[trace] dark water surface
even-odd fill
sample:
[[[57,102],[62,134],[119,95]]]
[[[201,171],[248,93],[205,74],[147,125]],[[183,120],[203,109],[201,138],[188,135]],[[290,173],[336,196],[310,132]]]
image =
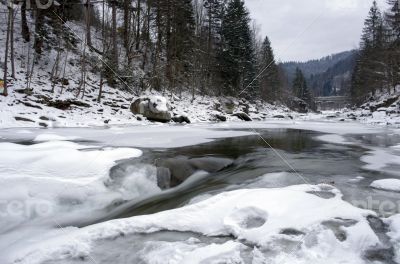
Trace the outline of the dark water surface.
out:
[[[366,164],[359,160],[368,150],[365,146],[384,147],[392,146],[400,142],[400,136],[388,134],[370,135],[349,135],[345,139],[359,143],[352,145],[348,145],[328,143],[318,140],[317,137],[324,134],[312,131],[292,129],[257,129],[261,136],[256,135],[222,139],[208,143],[185,147],[169,149],[147,149],[141,158],[126,162],[122,165],[133,165],[139,163],[156,164],[159,160],[183,156],[189,158],[208,157],[229,158],[235,160],[232,165],[218,172],[209,174],[199,179],[189,179],[188,183],[140,202],[131,204],[127,203],[100,221],[154,213],[179,207],[186,204],[194,197],[205,194],[216,194],[224,191],[247,188],[264,188],[283,187],[298,184],[316,184],[325,183],[333,185],[344,193],[344,199],[359,207],[366,207],[386,216],[392,214],[399,213],[399,208],[392,209],[386,212],[379,208],[382,202],[387,201],[398,202],[400,194],[391,192],[373,189],[369,187],[372,181],[380,179],[393,178],[393,174],[366,170],[361,167]],[[377,202],[364,206],[364,202],[371,199]],[[261,181],[258,179],[263,176]]]

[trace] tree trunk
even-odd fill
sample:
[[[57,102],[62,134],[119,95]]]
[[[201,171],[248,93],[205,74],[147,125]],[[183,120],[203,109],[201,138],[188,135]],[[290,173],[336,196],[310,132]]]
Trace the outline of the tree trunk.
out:
[[[42,37],[43,31],[43,22],[44,18],[43,16],[43,12],[41,9],[37,8],[36,11],[35,28],[35,32],[34,49],[37,54],[41,54],[42,53],[43,39],[43,35]]]
[[[143,54],[142,66],[142,70],[144,70],[147,62],[148,49],[150,44],[150,24],[151,10],[151,6],[149,5],[148,4],[147,8],[145,25],[144,32],[144,42],[145,48]]]
[[[26,42],[29,42],[30,40],[30,35],[29,28],[27,23],[26,12],[26,1],[22,1],[21,10],[21,34],[23,38]]]
[[[8,96],[8,89],[7,84],[8,86],[7,77],[7,70],[8,72],[7,65],[8,65],[7,61],[9,45],[11,24],[12,15],[13,11],[12,7],[8,6],[8,20],[6,38],[5,56],[4,65],[4,74],[3,81],[4,79],[3,88],[3,94],[4,96]],[[11,4],[12,6],[12,3]]]
[[[112,47],[113,65],[114,63],[113,68],[114,66],[116,70],[118,67],[118,59],[117,40],[117,32],[116,5],[116,0],[112,0]]]
[[[27,56],[25,68],[26,72],[26,77],[25,75],[26,81],[25,93],[28,93],[29,89],[29,81],[30,65],[30,53],[31,49],[28,41],[27,45],[28,49],[27,47]]]
[[[63,73],[61,82],[62,82],[61,90],[61,94],[63,93],[65,80],[65,76],[66,66],[68,59],[68,52],[67,50],[66,56],[63,67]]]
[[[102,66],[100,70],[100,77],[99,92],[97,100],[99,104],[101,101],[103,87],[104,71],[104,61],[106,52],[105,47],[105,42],[106,44],[105,37],[105,0],[103,0],[102,7],[102,34],[101,32],[102,40]]]
[[[61,45],[59,45],[58,49],[55,64],[54,62],[53,68],[51,74],[50,80],[52,81],[52,87],[51,91],[53,94],[55,90],[55,86],[57,79],[59,64],[61,52]]]
[[[91,39],[91,31],[90,14],[90,0],[86,0],[85,4],[83,5],[85,6],[84,11],[85,15],[86,29],[86,40],[87,44],[89,47],[92,46]]]
[[[129,32],[130,12],[130,0],[124,0],[124,46],[127,52],[127,56],[128,56],[129,38]]]
[[[139,50],[140,46],[140,23],[141,7],[141,0],[137,0],[137,23],[136,27],[137,25],[136,34],[136,50]]]
[[[14,80],[15,78],[15,68],[14,51],[14,10],[12,7],[11,11],[10,16],[11,14],[10,25],[10,51],[11,69],[11,75]]]

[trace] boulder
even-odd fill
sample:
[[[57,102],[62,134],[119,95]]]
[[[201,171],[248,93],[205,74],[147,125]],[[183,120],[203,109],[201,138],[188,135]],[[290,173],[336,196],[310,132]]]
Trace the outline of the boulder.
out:
[[[173,117],[172,116],[172,121],[174,121],[176,123],[185,123],[189,124],[191,123],[190,119],[186,116],[182,115],[178,115]]]
[[[131,104],[130,108],[133,114],[138,115],[142,115],[151,121],[162,122],[166,123],[170,121],[172,117],[170,112],[170,108],[165,97],[159,96],[150,96],[148,97],[141,97],[137,99]]]
[[[231,115],[234,116],[235,116],[244,121],[252,121],[252,120],[246,113],[242,112],[238,112]]]
[[[47,106],[56,108],[62,110],[66,110],[70,109],[72,105],[74,105],[80,107],[84,107],[88,108],[92,106],[91,105],[87,103],[80,101],[72,99],[68,99],[66,100],[62,100],[48,101],[42,100],[41,102],[46,104]]]
[[[220,104],[222,109],[221,110],[228,114],[233,114],[238,105],[238,104],[234,99],[234,98],[229,97],[225,97],[220,99]]]
[[[180,156],[181,157],[171,158],[158,162],[157,167],[157,176],[159,187],[165,189],[163,188],[175,187],[183,182],[197,171],[205,171],[209,173],[217,172],[225,168],[233,163],[233,160],[225,158],[208,157],[198,158],[193,158],[191,159],[186,157]]]
[[[378,108],[386,108],[390,106],[396,102],[399,98],[399,97],[400,96],[397,95],[393,96],[375,104],[371,104],[369,107],[371,112],[375,112],[376,111],[380,109]]]
[[[227,120],[226,116],[218,114],[216,114],[215,117],[216,119],[223,122],[227,121]]]
[[[14,117],[16,121],[33,122],[33,123],[36,122],[32,120],[27,118],[17,116],[15,117]]]
[[[289,108],[290,108],[295,111],[301,113],[308,113],[309,111],[309,106],[305,101],[301,99],[296,97],[293,97],[289,100],[288,104]]]

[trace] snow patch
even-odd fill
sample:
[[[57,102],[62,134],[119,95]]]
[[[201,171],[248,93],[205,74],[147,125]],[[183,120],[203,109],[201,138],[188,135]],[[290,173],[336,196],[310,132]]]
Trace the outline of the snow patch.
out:
[[[329,199],[323,199],[309,192],[326,190],[327,186],[298,185],[284,188],[268,189],[246,189],[222,193],[200,202],[175,209],[154,214],[110,221],[76,230],[71,230],[66,234],[32,245],[26,245],[23,250],[6,252],[7,259],[13,261],[18,259],[20,263],[28,263],[32,264],[75,256],[87,256],[90,252],[90,246],[101,240],[136,233],[152,233],[163,230],[200,233],[207,236],[233,236],[242,241],[247,241],[246,245],[259,245],[260,252],[254,249],[252,254],[261,261],[256,263],[300,263],[299,258],[308,263],[364,263],[361,252],[380,243],[378,238],[370,227],[366,216],[376,214],[370,211],[357,208],[342,200],[339,192],[335,189],[331,189],[335,196]],[[170,245],[162,246],[153,254],[146,254],[146,256],[157,258],[171,255],[179,257],[176,263],[185,263],[178,260],[189,260],[193,259],[195,264],[198,259],[207,260],[216,256],[238,259],[234,263],[241,263],[239,254],[240,248],[239,244],[235,242],[228,242],[221,245],[211,245],[194,250],[191,248],[183,250],[171,249]],[[339,228],[346,234],[345,239],[339,240],[327,224],[330,220],[338,224],[352,222],[351,226],[344,224]],[[285,247],[291,243],[296,245],[293,249]],[[262,253],[263,250],[273,253]]]
[[[109,169],[115,165],[117,160],[140,157],[143,151],[132,148],[108,148],[98,149],[66,141],[50,141],[31,145],[22,145],[11,143],[0,143],[0,215],[0,231],[13,228],[27,221],[48,219],[56,216],[62,219],[64,215],[73,216],[104,208],[117,199],[131,198],[157,191],[157,182],[143,173],[139,178],[140,171],[135,175],[128,175],[120,188],[115,190],[110,189],[104,184],[109,178]],[[139,184],[135,189],[131,186],[135,184]],[[150,187],[151,180],[154,184]]]
[[[398,171],[392,171],[385,169],[387,166],[391,165],[395,165],[399,166],[400,164],[400,160],[399,156],[390,152],[390,150],[386,149],[376,149],[369,151],[368,154],[361,157],[361,161],[368,163],[362,167],[364,168],[364,169],[376,171],[382,171],[384,168],[386,172],[390,172],[396,175],[400,176],[400,175]]]
[[[384,179],[382,180],[377,180],[371,183],[373,184],[369,185],[373,188],[390,191],[400,192],[400,179]]]

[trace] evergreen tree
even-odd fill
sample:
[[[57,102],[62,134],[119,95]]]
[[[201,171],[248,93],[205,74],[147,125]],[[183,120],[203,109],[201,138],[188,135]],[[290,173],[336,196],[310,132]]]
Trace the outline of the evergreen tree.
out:
[[[262,75],[260,77],[260,83],[261,97],[265,100],[269,101],[273,101],[279,99],[281,93],[280,89],[281,87],[279,77],[278,67],[276,64],[273,51],[271,45],[271,43],[268,37],[266,37],[262,45],[261,54],[260,72],[263,71]]]
[[[390,43],[387,50],[387,55],[386,55],[388,63],[388,74],[387,79],[388,77],[389,88],[394,88],[395,86],[400,84],[400,6],[398,0],[389,0],[390,8],[389,12],[387,12],[386,17],[389,27]]]
[[[381,12],[378,7],[376,1],[373,1],[372,7],[370,8],[369,15],[365,21],[362,35],[361,40],[361,49],[366,50],[379,48],[383,48],[384,31],[383,28],[383,20]]]
[[[292,87],[293,89],[293,93],[296,97],[301,98],[302,98],[303,91],[306,87],[306,80],[302,72],[299,68],[296,68],[295,77],[293,81]]]
[[[224,81],[225,94],[230,95],[237,95],[243,91],[245,96],[254,98],[257,92],[255,84],[248,86],[253,80],[255,76],[255,59],[252,36],[249,24],[250,20],[248,12],[244,5],[244,0],[230,0],[223,18],[221,35],[222,37],[222,50],[219,56],[221,74]]]
[[[203,80],[205,81],[207,86],[211,86],[214,82],[218,87],[220,89],[218,82],[218,76],[219,74],[217,64],[217,56],[220,52],[221,48],[221,28],[223,16],[224,8],[224,0],[204,0],[203,4],[206,12],[205,17],[205,37],[204,39],[206,44],[204,50],[206,55],[204,69],[205,67],[205,75]]]
[[[293,81],[293,92],[295,96],[301,99],[307,103],[311,109],[314,109],[314,100],[312,95],[309,89],[308,88],[306,80],[302,71],[298,68],[296,70],[295,78]]]
[[[388,23],[389,24],[391,28],[392,34],[395,40],[400,41],[400,8],[399,1],[397,0],[388,0],[388,4],[390,5],[390,9],[389,12],[387,12],[386,16]]]
[[[356,67],[353,73],[352,93],[354,102],[359,101],[369,93],[374,94],[377,89],[381,89],[385,86],[386,74],[385,69],[386,61],[385,57],[386,37],[383,18],[376,1],[374,1],[364,25],[363,33],[361,38],[359,59],[357,60]]]

